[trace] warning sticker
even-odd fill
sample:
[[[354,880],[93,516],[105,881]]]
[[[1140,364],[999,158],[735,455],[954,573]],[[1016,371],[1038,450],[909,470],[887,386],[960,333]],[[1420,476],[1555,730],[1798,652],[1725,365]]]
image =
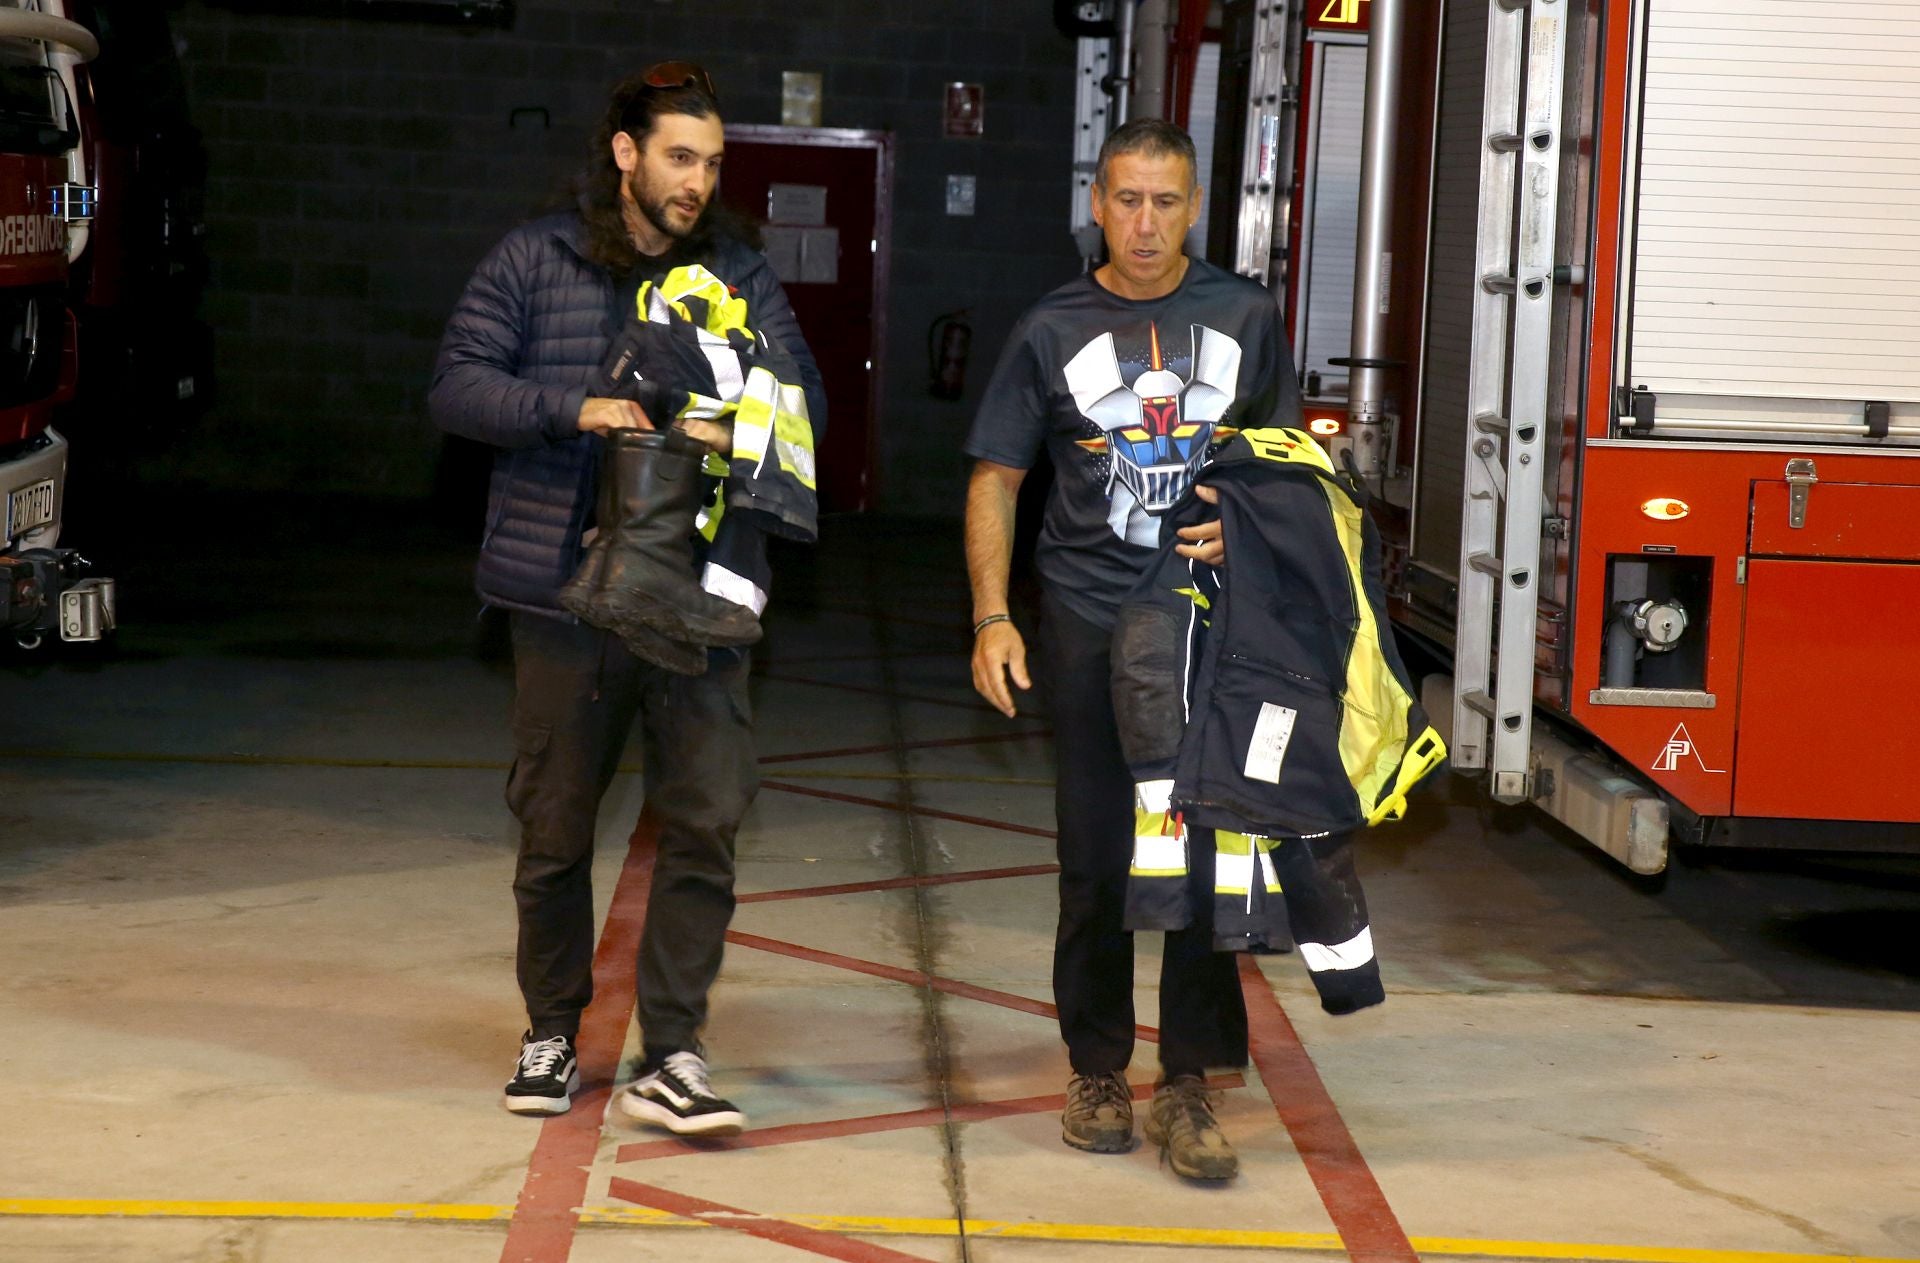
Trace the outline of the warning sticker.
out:
[[[1270,703],[1262,703],[1247,756],[1244,773],[1247,778],[1277,784],[1297,717],[1297,710]]]
[[[1672,772],[1679,770],[1682,759],[1691,758],[1703,772],[1714,774],[1725,774],[1726,769],[1711,768],[1706,764],[1684,723],[1677,725],[1672,735],[1650,768],[1655,771]]]

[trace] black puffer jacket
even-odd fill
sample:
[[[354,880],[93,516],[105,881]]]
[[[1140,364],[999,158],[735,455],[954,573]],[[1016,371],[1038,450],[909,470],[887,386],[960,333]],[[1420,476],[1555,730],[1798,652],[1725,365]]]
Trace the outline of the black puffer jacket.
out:
[[[497,447],[476,584],[488,604],[562,617],[555,595],[578,566],[597,470],[597,437],[579,432],[576,420],[621,322],[615,279],[584,256],[584,223],[568,211],[530,222],[509,233],[479,265],[456,306],[442,341],[429,399],[431,416],[442,430]],[[722,237],[700,261],[746,299],[753,326],[795,354],[817,444],[825,426],[826,402],[820,376],[786,297],[763,256],[741,243]]]

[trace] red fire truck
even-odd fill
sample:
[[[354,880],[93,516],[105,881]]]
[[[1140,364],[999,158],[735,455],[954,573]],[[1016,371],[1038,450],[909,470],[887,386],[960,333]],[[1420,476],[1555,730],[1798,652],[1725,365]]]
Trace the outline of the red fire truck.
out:
[[[1290,319],[1312,427],[1369,484],[1388,547],[1388,585],[1400,629],[1450,665],[1424,689],[1458,771],[1483,777],[1492,799],[1534,803],[1641,874],[1663,870],[1670,843],[1920,850],[1920,785],[1901,708],[1920,693],[1913,629],[1920,586],[1920,0],[1842,6],[1797,0],[1226,0],[1218,6],[1217,81],[1208,254],[1268,283]],[[1171,82],[1194,82],[1192,43],[1173,40]],[[1181,31],[1198,5],[1159,0]],[[1130,66],[1161,51],[1137,39]]]
[[[68,445],[51,424],[55,407],[73,396],[77,375],[75,328],[68,304],[69,265],[85,248],[96,192],[88,179],[76,103],[75,66],[99,53],[95,37],[52,3],[0,5],[0,630],[31,649],[52,632],[69,641],[97,641],[114,626],[113,581],[87,574],[88,565],[75,551],[56,547],[62,524]]]

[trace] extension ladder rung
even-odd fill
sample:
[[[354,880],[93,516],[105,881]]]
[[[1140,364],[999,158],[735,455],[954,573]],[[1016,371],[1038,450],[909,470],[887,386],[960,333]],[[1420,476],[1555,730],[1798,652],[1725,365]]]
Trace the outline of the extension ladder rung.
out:
[[[1455,653],[1455,766],[1492,772],[1496,785],[1528,779],[1542,521],[1547,465],[1543,443],[1549,412],[1555,241],[1569,0],[1486,0],[1488,13],[1473,322],[1465,448]]]

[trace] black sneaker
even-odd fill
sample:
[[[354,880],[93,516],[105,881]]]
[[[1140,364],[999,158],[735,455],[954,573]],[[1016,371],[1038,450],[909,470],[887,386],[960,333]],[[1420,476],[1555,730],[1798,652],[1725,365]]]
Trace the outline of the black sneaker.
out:
[[[691,1052],[676,1052],[644,1068],[641,1076],[618,1095],[618,1107],[631,1118],[667,1129],[678,1135],[711,1137],[737,1135],[747,1125],[744,1114],[727,1101],[714,1094],[709,1083],[707,1065],[699,1055]]]
[[[570,1097],[579,1084],[576,1055],[571,1040],[564,1035],[536,1041],[529,1032],[524,1034],[516,1072],[504,1090],[503,1103],[509,1111],[522,1114],[555,1115],[567,1112],[571,1105]]]

